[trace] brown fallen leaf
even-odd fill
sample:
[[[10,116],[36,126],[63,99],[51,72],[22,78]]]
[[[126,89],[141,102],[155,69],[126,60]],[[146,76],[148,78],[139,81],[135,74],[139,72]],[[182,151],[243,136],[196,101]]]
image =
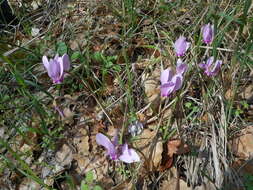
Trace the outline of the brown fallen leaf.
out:
[[[40,189],[40,185],[31,179],[29,178],[24,178],[24,179],[21,183],[18,188],[20,190],[38,190]]]
[[[129,190],[133,188],[133,185],[130,180],[126,180],[120,183],[114,187],[113,187],[109,190]]]
[[[151,104],[150,107],[152,110],[152,115],[157,112],[160,104],[161,99],[160,92],[159,84],[160,72],[160,68],[156,68],[152,74],[147,73],[142,75],[142,82],[143,84],[146,97],[145,101],[147,104]]]
[[[244,174],[248,174],[253,175],[253,160],[246,160],[248,161],[241,159],[237,159],[233,162],[232,167],[232,168],[239,172],[239,173]]]
[[[252,101],[253,97],[253,85],[250,85],[246,87],[242,90],[244,91],[239,94],[243,99],[244,99],[248,101]]]
[[[162,160],[159,170],[161,171],[165,171],[167,169],[171,168],[173,164],[173,157],[166,156],[162,158]]]
[[[187,186],[187,184],[184,180],[180,179],[177,168],[173,167],[168,171],[167,179],[166,177],[163,182],[162,181],[160,188],[158,189],[165,190],[190,190],[191,188]]]
[[[169,180],[163,182],[161,188],[161,190],[191,190],[192,188],[187,186],[187,183],[184,181],[178,178],[174,177]]]
[[[73,154],[71,149],[68,145],[64,144],[59,151],[56,152],[56,160],[59,164],[60,163],[61,166],[66,166],[70,164],[71,164],[71,163],[73,159]]]
[[[233,154],[237,156],[236,160],[233,162],[232,167],[241,173],[247,173],[253,175],[253,163],[252,159],[253,153],[253,140],[252,142],[253,136],[253,126],[248,126],[248,127],[242,130],[239,135],[230,142],[230,147],[233,153]]]
[[[231,147],[232,151],[234,154],[242,159],[248,160],[252,155],[253,151],[253,140],[252,142],[253,136],[253,126],[250,126],[242,130],[238,136],[239,137],[234,138],[231,143]]]
[[[184,154],[190,151],[189,147],[187,147],[189,146],[180,140],[178,139],[176,140],[171,140],[167,142],[168,152],[168,156],[172,157],[174,154],[179,155]]]
[[[158,168],[160,164],[162,159],[163,145],[161,140],[158,140],[158,141],[155,146],[152,153],[151,158],[153,162],[153,166],[156,168]]]
[[[78,154],[83,155],[81,156],[88,155],[89,155],[90,151],[89,153],[89,138],[87,130],[83,128],[80,128],[76,134],[73,139],[74,146],[76,147]]]
[[[182,140],[178,139],[173,139],[175,140],[169,140],[164,146],[164,151],[162,157],[162,161],[159,170],[162,171],[163,171],[172,167],[173,163],[173,156],[175,155],[179,155],[184,154],[189,152],[190,150],[187,144],[185,144]]]

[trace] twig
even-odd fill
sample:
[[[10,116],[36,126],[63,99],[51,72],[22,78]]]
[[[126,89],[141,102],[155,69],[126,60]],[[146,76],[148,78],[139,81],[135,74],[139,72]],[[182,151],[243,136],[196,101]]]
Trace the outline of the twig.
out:
[[[223,48],[216,48],[217,50],[229,52],[234,52],[234,50]],[[200,48],[209,49],[213,49],[213,47],[209,46],[199,46]]]

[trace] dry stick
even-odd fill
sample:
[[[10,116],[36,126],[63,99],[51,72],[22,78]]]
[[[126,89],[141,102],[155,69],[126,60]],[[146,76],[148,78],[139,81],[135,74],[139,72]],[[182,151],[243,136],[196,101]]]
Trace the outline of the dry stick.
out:
[[[223,48],[216,48],[217,50],[229,52],[234,52],[234,50]],[[213,47],[207,46],[199,46],[200,48],[209,49],[213,49]]]

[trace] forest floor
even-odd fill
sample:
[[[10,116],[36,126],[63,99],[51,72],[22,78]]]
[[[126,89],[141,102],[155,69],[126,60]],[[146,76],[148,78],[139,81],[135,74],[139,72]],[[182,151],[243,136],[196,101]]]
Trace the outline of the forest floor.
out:
[[[38,190],[42,189],[75,190],[103,189],[108,190],[191,190],[253,190],[253,184],[253,13],[253,2],[249,0],[222,0],[218,1],[184,0],[173,1],[167,0],[109,0],[45,1],[36,0],[32,1],[9,1],[17,18],[18,24],[8,23],[0,32],[0,189]],[[54,58],[57,54],[61,56],[68,54],[71,68],[65,71],[64,78],[57,84],[43,62],[42,57]],[[207,75],[207,71],[199,66],[213,56],[216,63],[219,59],[222,63],[213,75]],[[177,55],[176,40],[182,35],[190,45],[181,55]],[[211,43],[204,43],[203,28],[208,23],[214,26]],[[120,157],[125,150],[120,148],[126,142],[131,150],[127,156],[134,160],[128,163]],[[177,65],[179,58],[187,68],[183,74],[179,74]],[[103,140],[104,146],[98,140],[98,134],[103,134],[109,138]],[[118,135],[118,145],[112,148],[114,134]],[[165,74],[166,81],[160,77],[170,68],[171,78]],[[116,160],[112,160],[111,148],[116,152]],[[209,69],[215,69],[214,62]],[[166,95],[160,92],[165,89]],[[135,158],[131,151],[137,154]]]

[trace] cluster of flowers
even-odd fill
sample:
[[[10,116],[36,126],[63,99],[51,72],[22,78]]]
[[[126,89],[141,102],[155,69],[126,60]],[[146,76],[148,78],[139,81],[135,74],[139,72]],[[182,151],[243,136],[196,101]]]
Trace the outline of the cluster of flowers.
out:
[[[183,74],[187,71],[188,67],[182,60],[180,57],[184,56],[188,48],[190,47],[190,43],[186,41],[186,39],[184,36],[180,36],[174,43],[174,47],[177,57],[179,57],[177,61],[176,71],[175,74],[171,68],[166,69],[162,71],[160,79],[161,83],[161,96],[167,97],[174,92],[180,89],[182,85],[183,79]],[[113,138],[111,142],[109,138],[99,132],[96,136],[96,142],[100,145],[107,149],[107,154],[111,159],[116,161],[120,160],[126,163],[139,162],[140,158],[136,152],[132,148],[128,148],[128,144],[126,143],[121,146],[118,142],[118,133]],[[48,60],[47,56],[43,56],[42,61],[47,71],[49,76],[52,80],[54,84],[58,84],[63,82],[64,76],[66,72],[70,69],[70,61],[68,55],[64,54],[63,56],[56,55],[53,59]],[[217,60],[213,65],[214,57],[210,57],[206,62],[199,64],[199,67],[204,70],[204,73],[208,76],[213,76],[217,75],[223,61]],[[207,23],[202,29],[202,34],[204,43],[208,45],[212,43],[214,36],[214,26]]]
[[[180,89],[182,85],[183,79],[183,75],[187,70],[188,66],[179,58],[177,61],[176,73],[174,74],[171,68],[162,71],[160,79],[161,83],[161,96],[167,97],[172,93]],[[213,76],[217,75],[220,68],[222,64],[222,60],[216,60],[215,64],[213,64],[214,60],[213,56],[207,59],[207,61],[200,64],[199,65],[200,68],[204,70],[204,73],[208,76]],[[190,46],[190,42],[187,42],[185,37],[181,36],[175,41],[174,46],[175,52],[177,57],[179,57],[184,56],[187,50]],[[211,44],[214,38],[214,26],[209,23],[201,28],[202,32],[203,40],[207,45]]]

